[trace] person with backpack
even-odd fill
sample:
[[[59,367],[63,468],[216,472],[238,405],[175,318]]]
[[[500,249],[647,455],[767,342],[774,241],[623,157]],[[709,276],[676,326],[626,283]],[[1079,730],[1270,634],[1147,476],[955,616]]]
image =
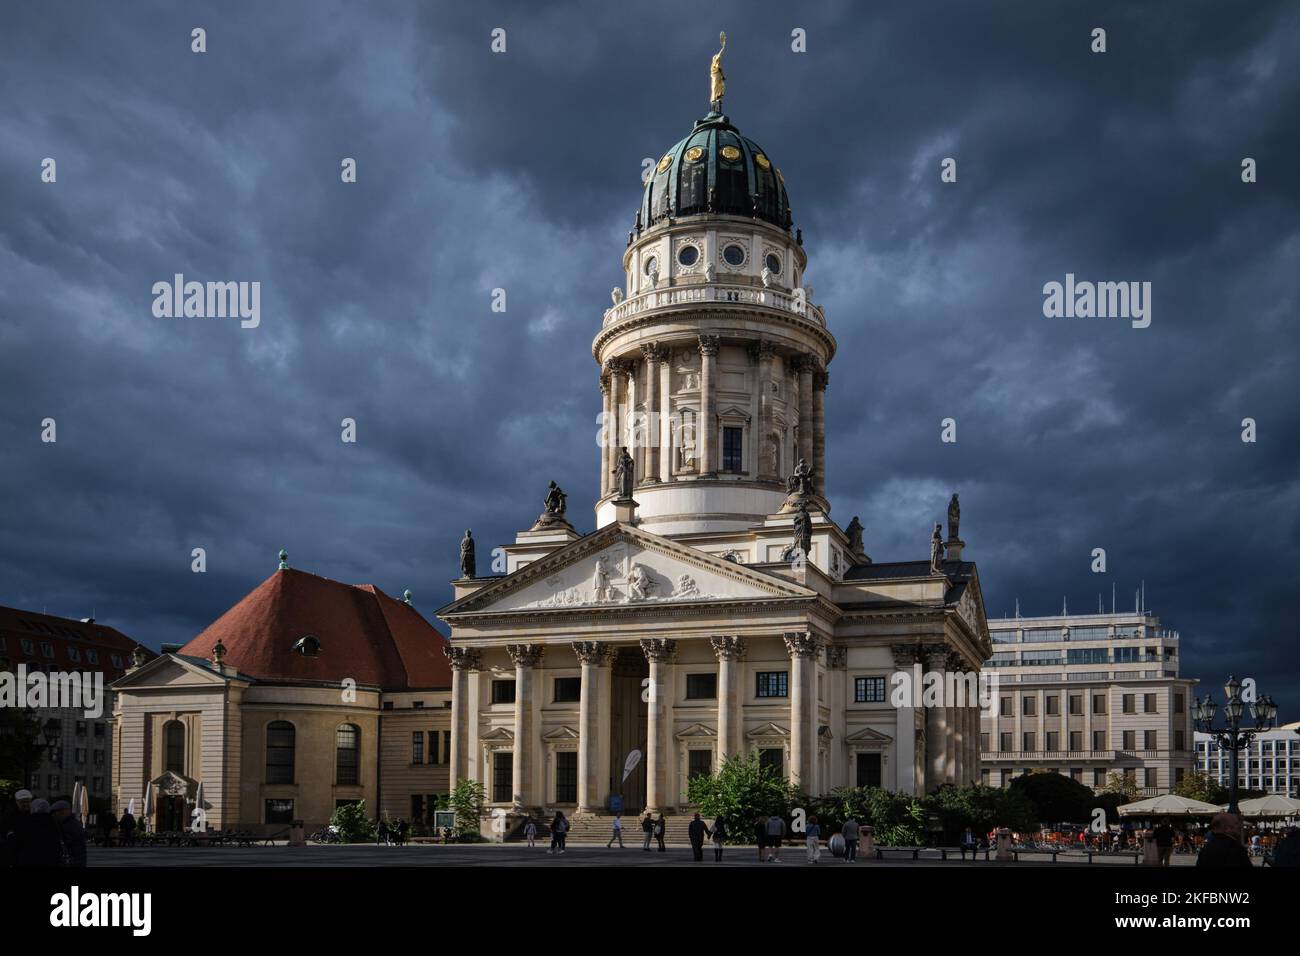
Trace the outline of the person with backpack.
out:
[[[641,822],[641,826],[644,834],[643,851],[647,852],[651,852],[651,841],[653,836],[654,826],[654,822],[651,814],[648,811]]]
[[[724,820],[720,815],[715,820],[713,825],[709,830],[714,850],[715,862],[721,862],[727,833],[726,832]]]
[[[535,846],[535,841],[537,833],[537,827],[530,815],[524,829],[524,835],[527,841],[527,846],[531,848]]]
[[[858,845],[860,840],[860,826],[854,817],[850,816],[844,823],[841,831],[845,844],[844,861],[848,863],[856,862]]]
[[[779,854],[782,841],[786,833],[786,825],[783,819],[774,812],[768,818],[766,825],[766,834],[769,853],[767,858],[767,862],[780,862]]]
[[[548,854],[557,853],[562,855],[565,851],[565,836],[569,827],[568,822],[561,811],[557,811],[551,825],[552,841]]]
[[[665,842],[664,837],[665,837],[666,823],[662,811],[655,823],[654,831],[654,835],[657,841],[659,852],[666,852]]]

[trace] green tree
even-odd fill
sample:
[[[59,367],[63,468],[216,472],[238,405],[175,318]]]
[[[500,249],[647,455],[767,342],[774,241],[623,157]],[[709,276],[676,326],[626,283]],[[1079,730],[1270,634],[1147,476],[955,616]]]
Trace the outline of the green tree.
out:
[[[477,837],[481,834],[480,825],[485,799],[485,788],[481,782],[462,778],[448,796],[448,807],[456,813],[456,829],[458,838]]]
[[[1172,789],[1173,794],[1190,799],[1216,804],[1226,803],[1228,799],[1228,791],[1207,774],[1197,770],[1192,770],[1184,775],[1182,779],[1176,782]]]
[[[330,824],[338,828],[342,841],[346,843],[367,842],[375,838],[376,824],[367,816],[364,799],[356,802],[337,807],[331,817]]]
[[[1138,798],[1139,791],[1135,780],[1121,771],[1112,771],[1108,773],[1105,786],[1098,792],[1102,794],[1115,794],[1123,797],[1125,802],[1135,802]]]
[[[847,788],[838,789],[813,801],[809,809],[809,815],[817,814],[824,833],[833,833],[841,827],[845,819],[852,815],[861,825],[873,827],[873,842],[887,846],[914,846],[924,842],[926,811],[923,802],[913,795],[896,793],[877,787]]]
[[[729,842],[743,843],[751,840],[754,823],[775,813],[786,818],[797,797],[797,792],[772,768],[762,766],[757,752],[746,756],[737,756],[726,759],[715,773],[698,775],[690,779],[688,786],[688,801],[698,806],[701,815],[711,820],[719,816],[726,822]]]
[[[1014,787],[1005,789],[978,785],[958,787],[947,783],[925,798],[923,803],[926,813],[938,814],[943,825],[944,843],[957,843],[963,831],[968,827],[978,836],[1001,826],[1020,831],[1032,829],[1040,818],[1033,802],[1025,792]]]
[[[1091,818],[1093,808],[1097,805],[1092,789],[1058,772],[1050,771],[1025,774],[1014,779],[1009,787],[1011,791],[1024,794],[1034,808],[1034,822],[1041,824],[1070,823],[1087,823]]]

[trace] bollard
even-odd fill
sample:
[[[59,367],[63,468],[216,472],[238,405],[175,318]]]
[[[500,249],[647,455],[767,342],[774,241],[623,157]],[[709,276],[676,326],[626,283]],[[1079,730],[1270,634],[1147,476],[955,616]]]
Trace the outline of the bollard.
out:
[[[1013,860],[1011,831],[1006,827],[997,829],[996,842],[996,859],[999,861],[1009,861]]]
[[[858,851],[858,858],[868,862],[875,861],[876,857],[876,851],[874,846],[873,829],[871,826],[860,826],[860,841]]]
[[[306,842],[305,837],[305,832],[304,821],[300,820],[295,820],[291,822],[289,837],[289,846],[304,846]]]

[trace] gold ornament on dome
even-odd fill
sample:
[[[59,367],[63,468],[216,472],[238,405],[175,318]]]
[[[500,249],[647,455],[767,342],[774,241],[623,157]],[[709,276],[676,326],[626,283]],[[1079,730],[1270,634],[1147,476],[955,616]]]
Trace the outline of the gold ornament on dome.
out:
[[[725,93],[725,77],[722,67],[722,58],[726,41],[725,32],[719,34],[720,48],[718,53],[713,56],[710,69],[710,102],[714,111],[720,111],[722,99]]]
[[[782,184],[784,185],[784,178],[780,170],[777,168],[776,173]]]
[[[687,150],[685,154],[686,160],[693,163],[700,161],[704,154],[704,149],[699,146],[694,146]]]
[[[658,162],[657,171],[661,173],[667,170],[672,164],[672,155],[666,155]]]
[[[770,169],[770,162],[764,154],[759,153],[755,155],[755,160],[758,165],[764,169]]]
[[[734,146],[729,145],[723,147],[720,152],[722,157],[726,160],[734,162],[740,159],[741,154],[739,149]]]

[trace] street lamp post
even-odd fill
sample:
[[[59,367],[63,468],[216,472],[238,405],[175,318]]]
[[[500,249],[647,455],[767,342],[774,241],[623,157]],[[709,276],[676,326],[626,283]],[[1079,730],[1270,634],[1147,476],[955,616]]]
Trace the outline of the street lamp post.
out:
[[[1223,709],[1224,727],[1220,729],[1213,727],[1217,706],[1209,694],[1193,706],[1193,719],[1198,730],[1212,737],[1219,749],[1230,752],[1229,800],[1228,813],[1238,814],[1238,784],[1239,752],[1247,748],[1257,733],[1271,729],[1278,710],[1270,694],[1248,703],[1255,727],[1242,728],[1242,720],[1247,704],[1240,698],[1241,683],[1231,676],[1224,686],[1226,702]]]

